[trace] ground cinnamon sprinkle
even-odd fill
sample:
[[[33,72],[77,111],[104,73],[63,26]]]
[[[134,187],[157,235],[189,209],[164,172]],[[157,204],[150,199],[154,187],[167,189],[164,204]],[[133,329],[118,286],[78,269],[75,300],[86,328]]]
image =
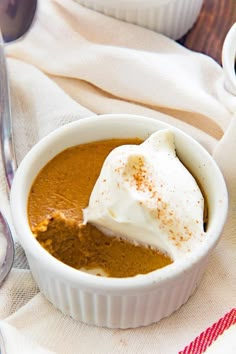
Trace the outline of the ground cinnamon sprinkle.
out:
[[[143,191],[143,192],[148,190],[150,193],[153,189],[153,184],[151,180],[148,177],[147,169],[145,167],[145,163],[143,159],[144,158],[139,157],[137,163],[132,166],[133,170],[136,171],[133,175],[134,181],[135,179],[136,187],[137,191]]]
[[[138,192],[149,192],[149,198],[156,202],[156,208],[153,209],[153,216],[161,222],[159,226],[161,230],[168,227],[174,227],[181,222],[175,216],[173,210],[169,210],[168,205],[161,197],[158,192],[155,188],[152,178],[150,170],[145,165],[145,161],[143,157],[134,158],[134,161],[131,167],[131,177],[132,175],[131,184],[135,187]],[[182,243],[188,241],[192,236],[192,234],[189,230],[187,226],[184,226],[184,233],[179,233],[173,232],[173,230],[169,228],[169,239],[175,242],[176,247],[181,247]],[[124,177],[126,174],[126,169],[123,173]]]

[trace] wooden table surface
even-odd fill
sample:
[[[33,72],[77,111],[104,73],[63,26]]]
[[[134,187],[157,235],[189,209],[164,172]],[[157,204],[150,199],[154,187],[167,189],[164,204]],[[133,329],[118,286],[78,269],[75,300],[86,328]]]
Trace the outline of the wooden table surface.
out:
[[[189,32],[189,33],[182,38],[179,42],[188,48],[196,51],[204,53],[210,56],[214,59],[221,65],[221,53],[224,40],[227,33],[230,28],[236,21],[236,0],[204,0],[201,12],[199,17],[193,28]]]

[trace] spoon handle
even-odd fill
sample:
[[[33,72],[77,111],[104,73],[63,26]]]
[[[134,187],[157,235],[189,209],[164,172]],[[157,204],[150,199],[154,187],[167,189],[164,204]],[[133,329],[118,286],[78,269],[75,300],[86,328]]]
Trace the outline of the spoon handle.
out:
[[[5,250],[3,247],[3,251],[5,254],[4,260],[5,261],[1,262],[0,271],[0,288],[10,271],[13,265],[14,258],[15,252],[14,247],[14,243],[10,227],[6,219],[0,210],[0,237],[2,237],[6,239],[6,246]]]
[[[10,104],[9,86],[8,82],[6,62],[4,50],[4,43],[2,38],[1,29],[0,32],[0,131],[1,151],[5,174],[6,179],[9,189],[10,190],[15,172],[17,167],[16,157],[15,152],[13,139],[12,124]]]

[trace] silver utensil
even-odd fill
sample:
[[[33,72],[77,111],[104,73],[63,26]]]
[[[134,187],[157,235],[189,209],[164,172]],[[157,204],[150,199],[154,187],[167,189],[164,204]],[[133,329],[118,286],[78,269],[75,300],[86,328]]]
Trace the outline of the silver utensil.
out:
[[[9,189],[10,189],[17,166],[16,158],[14,148],[11,113],[10,104],[9,89],[4,51],[4,44],[7,43],[12,42],[22,37],[29,29],[35,16],[37,4],[37,0],[1,0],[0,5],[0,76],[1,80],[0,85],[0,113],[1,117],[0,121],[1,135],[1,149],[6,179]]]
[[[15,153],[13,140],[12,127],[11,110],[10,106],[9,87],[7,73],[6,62],[4,52],[4,44],[2,35],[0,30],[0,84],[0,131],[1,149],[2,159],[4,167],[5,175],[9,190],[11,186],[12,182],[17,166]],[[1,18],[0,23],[1,25]]]
[[[5,237],[6,241],[6,245],[5,258],[0,269],[0,287],[3,282],[7,276],[12,266],[14,258],[14,248],[13,241],[10,228],[6,220],[3,216],[1,212],[0,214],[0,237]]]
[[[9,87],[4,49],[5,44],[12,42],[22,37],[29,29],[34,19],[37,5],[37,0],[1,0],[0,3],[0,131],[1,151],[5,174],[9,192],[10,190],[13,179],[17,166],[13,137]],[[0,211],[0,229],[1,235],[5,237],[7,243],[5,259],[0,270],[0,286],[8,274],[12,266],[14,257],[14,246],[11,231],[6,219]]]

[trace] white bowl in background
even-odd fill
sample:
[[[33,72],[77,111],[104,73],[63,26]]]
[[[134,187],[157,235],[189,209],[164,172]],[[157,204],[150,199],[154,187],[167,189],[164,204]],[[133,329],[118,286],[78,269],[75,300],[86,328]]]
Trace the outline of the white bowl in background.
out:
[[[203,0],[74,0],[77,2],[87,7],[115,18],[145,27],[163,34],[175,40],[180,38],[190,30],[194,24],[200,12],[202,6]]]
[[[209,255],[218,242],[227,215],[227,192],[225,183],[221,173],[214,160],[202,146],[182,131],[160,121],[145,117],[129,115],[110,115],[87,118],[66,125],[56,130],[37,143],[22,161],[16,173],[12,186],[10,200],[13,223],[19,240],[25,251],[32,274],[39,288],[49,301],[64,313],[69,315],[73,318],[91,324],[113,328],[129,328],[147,325],[156,322],[170,314],[186,302],[199,283],[205,269]],[[185,165],[189,168],[200,183],[206,195],[209,209],[209,219],[205,242],[193,252],[188,259],[182,260],[150,273],[127,278],[112,278],[100,277],[77,270],[59,261],[48,253],[33,236],[29,226],[27,214],[27,202],[30,189],[35,178],[41,169],[55,156],[66,148],[84,143],[113,138],[127,138],[138,137],[144,140],[154,132],[168,127],[173,131],[178,155]]]
[[[236,74],[235,70],[236,64],[236,22],[230,29],[225,38],[222,51],[222,64],[225,74],[225,86],[226,88],[231,94],[236,95]]]

